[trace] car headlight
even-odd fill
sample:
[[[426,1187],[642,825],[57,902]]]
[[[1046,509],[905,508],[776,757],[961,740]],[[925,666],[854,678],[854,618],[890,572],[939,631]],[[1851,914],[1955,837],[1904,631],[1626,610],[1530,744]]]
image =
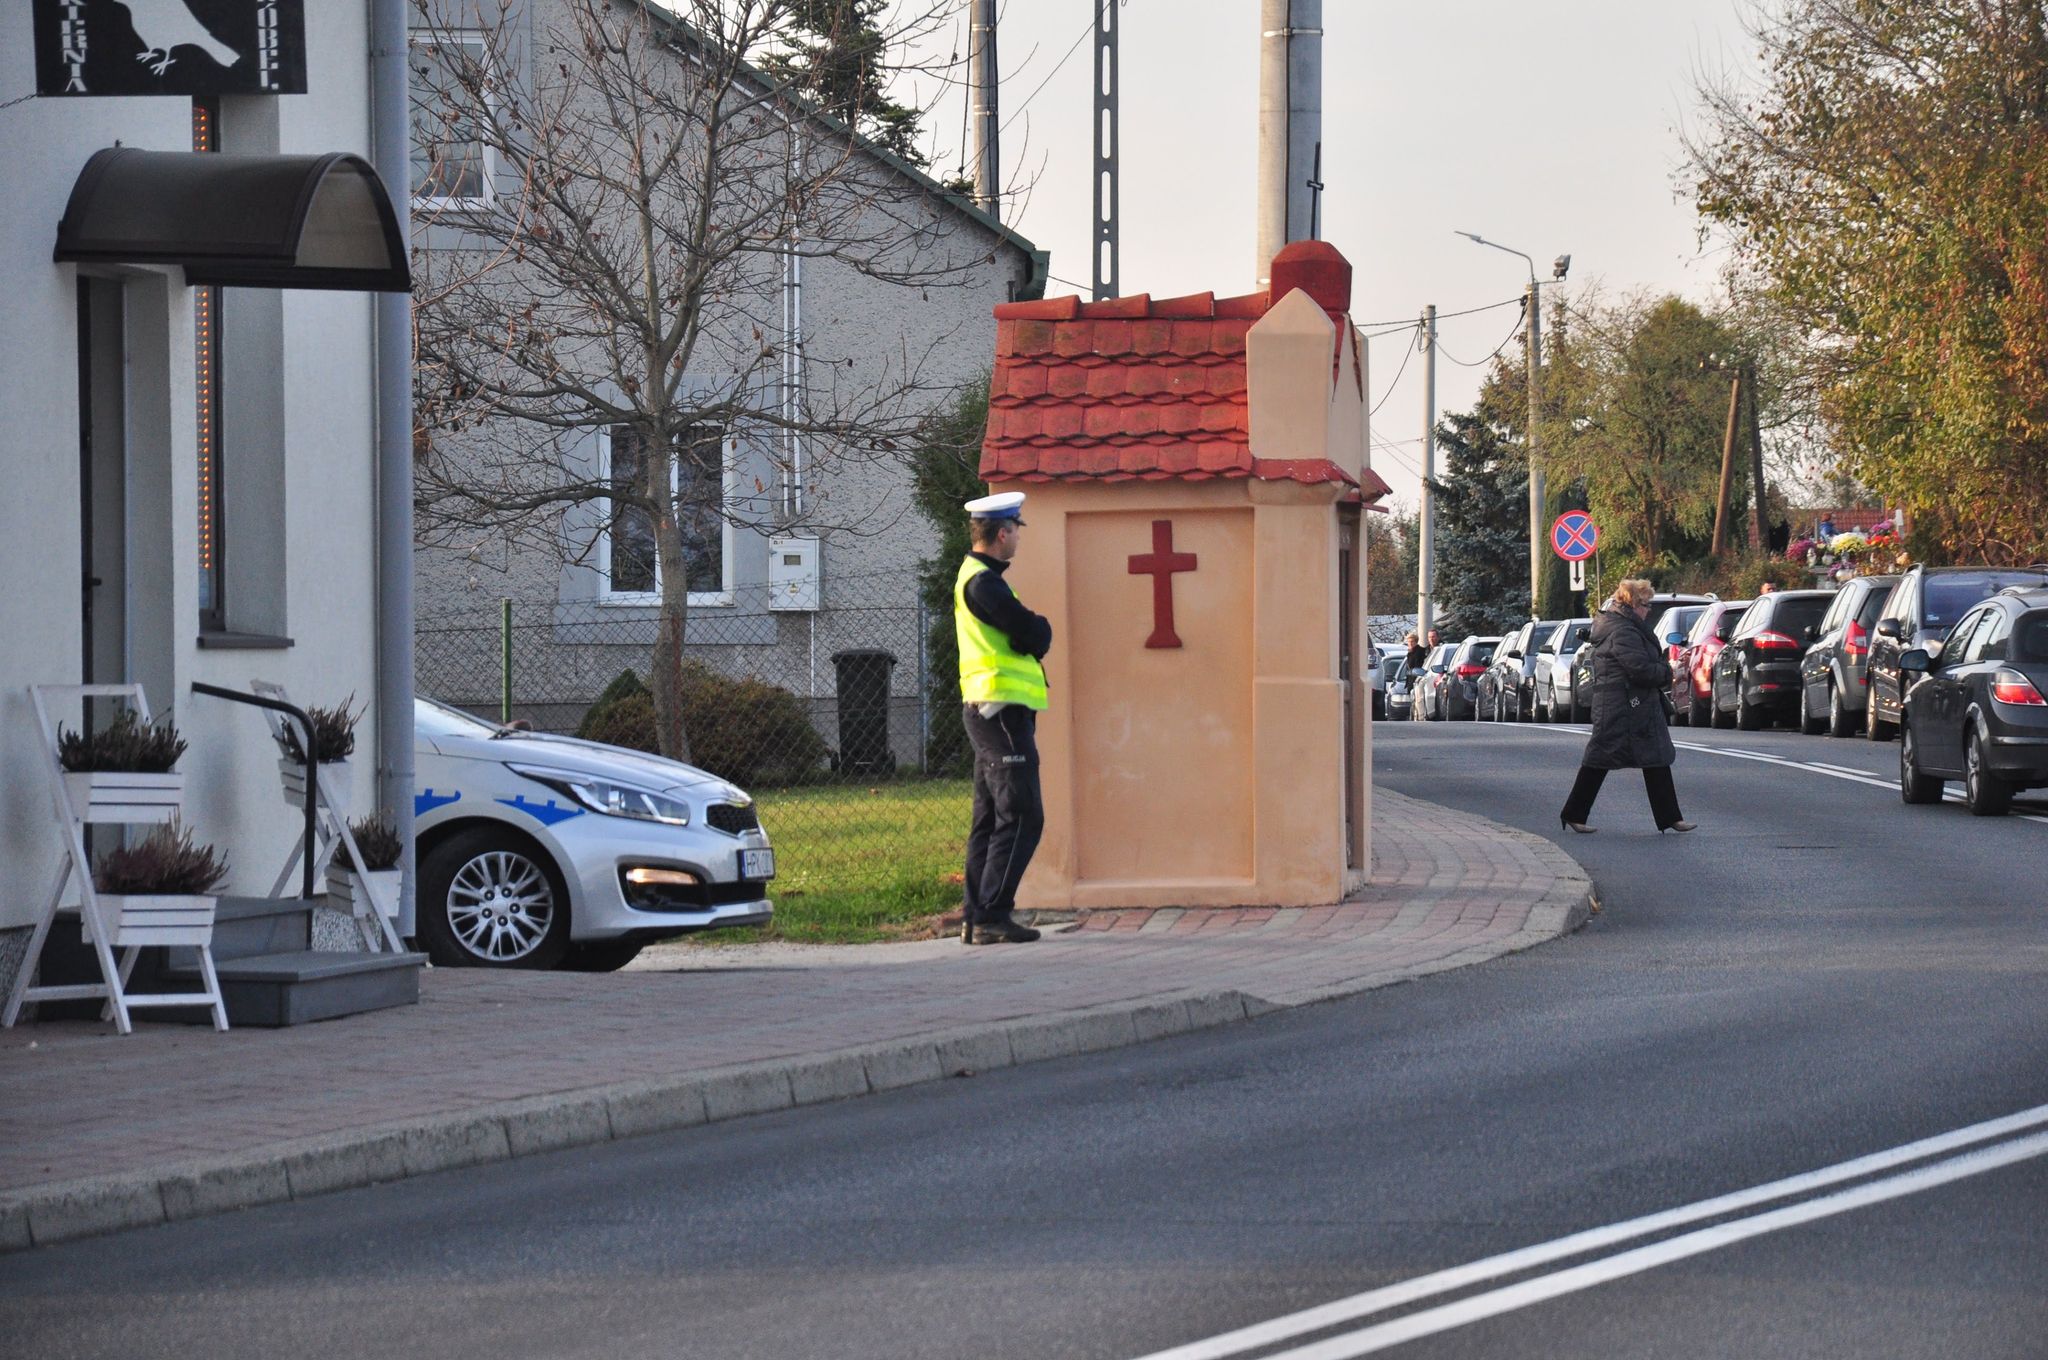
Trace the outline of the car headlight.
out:
[[[685,803],[656,791],[584,774],[514,765],[507,765],[514,772],[566,795],[585,809],[602,814],[678,826],[690,824],[690,812]]]

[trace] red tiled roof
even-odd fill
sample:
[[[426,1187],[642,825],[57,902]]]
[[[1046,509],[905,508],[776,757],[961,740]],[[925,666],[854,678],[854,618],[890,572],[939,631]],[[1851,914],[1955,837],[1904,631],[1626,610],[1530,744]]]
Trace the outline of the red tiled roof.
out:
[[[1145,294],[1096,302],[1067,297],[997,305],[997,344],[980,474],[989,482],[1091,478],[1105,481],[1234,478],[1353,483],[1353,479],[1327,460],[1257,460],[1250,449],[1245,351],[1246,333],[1270,306],[1268,292],[1222,298],[1206,293],[1156,300]],[[1348,264],[1321,242],[1301,262],[1276,260],[1274,274],[1283,297],[1298,273],[1313,299],[1340,313],[1348,303]],[[1387,488],[1370,472],[1362,489],[1369,499]]]

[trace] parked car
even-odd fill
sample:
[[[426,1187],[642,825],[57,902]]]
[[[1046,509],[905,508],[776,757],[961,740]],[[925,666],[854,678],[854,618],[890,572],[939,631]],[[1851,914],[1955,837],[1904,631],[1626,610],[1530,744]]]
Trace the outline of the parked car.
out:
[[[1443,682],[1450,657],[1457,644],[1441,643],[1430,651],[1419,674],[1411,677],[1409,686],[1411,710],[1410,717],[1415,720],[1439,720],[1442,715],[1439,709],[1437,692]]]
[[[1590,696],[1592,661],[1592,650],[1581,646],[1574,656],[1571,686],[1572,704],[1570,711],[1572,721],[1587,722],[1591,720]],[[1653,636],[1662,636],[1661,626],[1664,615],[1674,607],[1713,603],[1713,596],[1686,594],[1654,594],[1647,620]]]
[[[1710,697],[1714,663],[1733,628],[1752,600],[1719,600],[1702,608],[1688,633],[1673,665],[1672,701],[1677,723],[1705,727],[1711,723]],[[1672,634],[1667,632],[1664,640],[1669,646]]]
[[[1589,634],[1591,622],[1590,618],[1577,618],[1559,623],[1538,647],[1539,658],[1535,673],[1534,705],[1537,722],[1563,722],[1572,711],[1573,659]]]
[[[1542,641],[1553,633],[1563,620],[1531,620],[1506,638],[1496,651],[1486,674],[1481,677],[1479,702],[1481,712],[1494,721],[1534,721],[1536,670],[1547,659],[1540,650]]]
[[[1972,605],[2010,586],[2048,585],[2048,569],[2010,569],[1979,567],[1918,567],[1911,569],[1893,587],[1871,631],[1864,733],[1873,741],[1891,738],[1900,712],[1902,689],[1897,659],[1905,651],[1919,649],[1933,651]]]
[[[1389,677],[1388,668],[1391,663],[1404,655],[1403,646],[1395,643],[1373,642],[1367,649],[1367,663],[1372,692],[1372,717],[1376,720],[1385,720],[1389,715],[1387,702]]]
[[[1386,687],[1385,696],[1386,710],[1385,717],[1389,720],[1405,720],[1410,716],[1408,686],[1405,657],[1395,656],[1387,659],[1383,665]]]
[[[1939,801],[1948,778],[1962,778],[1969,811],[1980,816],[2003,815],[2016,791],[2048,785],[2048,588],[2004,590],[1966,612],[1936,654],[1915,647],[1899,654],[1897,665],[1908,680],[1901,719],[1900,780],[1902,798],[1910,804]]]
[[[1800,662],[1810,644],[1813,629],[1829,608],[1835,592],[1824,590],[1775,591],[1757,597],[1742,614],[1715,660],[1710,691],[1713,725],[1755,732],[1768,722],[1796,718],[1801,697]]]
[[[1818,625],[1816,637],[1802,661],[1801,727],[1809,735],[1824,731],[1834,737],[1848,737],[1862,726],[1866,706],[1870,633],[1898,576],[1864,576],[1849,579],[1837,593],[1833,604]]]
[[[1502,638],[1470,635],[1457,644],[1448,662],[1446,673],[1435,689],[1435,698],[1440,717],[1447,720],[1460,719],[1470,720],[1478,717],[1478,681],[1487,669]]]
[[[773,917],[767,886],[775,873],[774,853],[750,797],[732,784],[688,765],[617,747],[501,726],[423,698],[416,703],[416,846],[418,857],[418,939],[439,966],[605,970],[621,967],[652,941],[714,928],[763,925]]]

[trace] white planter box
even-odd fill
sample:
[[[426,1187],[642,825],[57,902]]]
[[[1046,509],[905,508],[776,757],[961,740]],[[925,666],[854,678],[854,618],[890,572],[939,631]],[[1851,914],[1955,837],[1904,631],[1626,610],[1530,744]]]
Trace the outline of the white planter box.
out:
[[[182,800],[185,776],[179,772],[148,773],[117,771],[93,771],[67,772],[63,776],[72,806],[83,823],[164,823],[176,820]]]
[[[330,866],[328,876],[328,905],[335,910],[348,912],[358,919],[369,919],[380,909],[386,917],[395,918],[399,910],[402,870],[397,868],[362,872]],[[370,894],[373,886],[376,894],[376,902]]]
[[[330,805],[337,814],[345,815],[351,799],[353,766],[349,759],[319,763],[318,774]],[[303,807],[305,799],[304,765],[297,758],[280,757],[279,764],[286,802],[293,807]]]
[[[108,945],[119,948],[134,946],[210,946],[214,927],[217,898],[210,895],[126,895],[101,893],[97,897],[101,916],[108,926]],[[90,939],[91,924],[88,917],[85,924]]]

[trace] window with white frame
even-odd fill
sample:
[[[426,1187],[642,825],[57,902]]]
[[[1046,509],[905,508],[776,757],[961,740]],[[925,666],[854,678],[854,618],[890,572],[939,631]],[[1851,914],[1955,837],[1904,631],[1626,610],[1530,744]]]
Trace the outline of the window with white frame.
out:
[[[704,423],[686,428],[678,439],[676,456],[670,460],[669,481],[675,505],[691,605],[724,603],[728,600],[729,524],[726,502],[727,442],[722,428]],[[659,599],[660,567],[653,522],[644,504],[647,465],[645,436],[630,426],[611,426],[603,438],[607,481],[624,494],[605,503],[598,558],[606,598],[618,602],[651,602]]]
[[[482,208],[490,202],[494,159],[481,131],[482,100],[487,97],[489,48],[483,35],[446,32],[413,33],[412,40],[411,138],[412,192],[415,205],[429,209],[454,210]]]

